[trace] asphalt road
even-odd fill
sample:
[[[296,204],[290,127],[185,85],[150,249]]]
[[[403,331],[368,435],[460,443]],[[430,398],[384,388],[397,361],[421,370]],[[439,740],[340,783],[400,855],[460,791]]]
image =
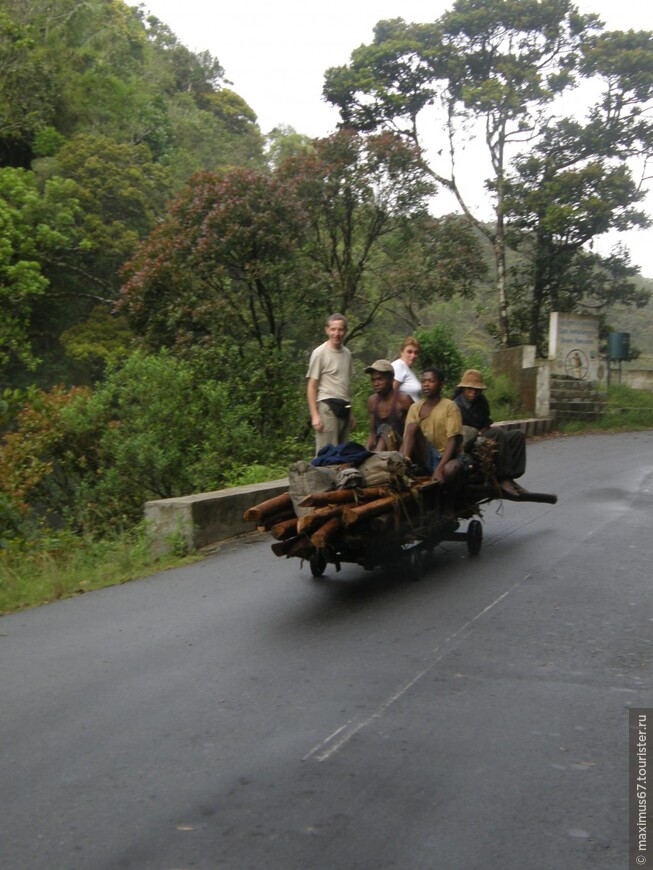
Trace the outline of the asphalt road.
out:
[[[525,486],[559,494],[558,505],[492,503],[484,513],[485,546],[474,559],[459,542],[440,546],[427,577],[414,583],[400,573],[347,566],[316,581],[298,561],[275,558],[268,537],[253,536],[226,545],[201,563],[0,619],[0,863],[5,870],[213,870],[367,870],[552,870],[627,868],[628,707],[652,706],[653,432],[561,438],[529,445]]]

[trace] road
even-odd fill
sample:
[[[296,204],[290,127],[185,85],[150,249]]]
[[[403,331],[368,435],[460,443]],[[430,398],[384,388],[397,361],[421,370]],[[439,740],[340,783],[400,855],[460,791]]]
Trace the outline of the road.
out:
[[[231,542],[199,564],[0,618],[1,862],[5,870],[214,870],[367,870],[534,870],[627,868],[627,779],[628,707],[652,706],[653,432],[551,439],[529,445],[525,486],[559,494],[558,505],[494,503],[484,511],[484,549],[473,559],[459,542],[440,546],[428,575],[414,583],[400,572],[346,567],[315,581],[298,560],[277,559],[270,551],[270,538],[255,535]]]

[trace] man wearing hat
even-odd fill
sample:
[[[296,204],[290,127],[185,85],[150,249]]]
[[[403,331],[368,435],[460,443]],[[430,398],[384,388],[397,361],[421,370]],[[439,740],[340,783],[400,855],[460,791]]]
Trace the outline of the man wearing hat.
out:
[[[455,393],[454,400],[460,409],[464,425],[475,428],[485,438],[492,439],[496,445],[495,461],[497,478],[499,485],[503,491],[510,495],[516,496],[527,491],[514,481],[524,474],[526,465],[526,449],[524,433],[519,429],[505,430],[500,427],[492,426],[489,403],[483,392],[486,388],[480,370],[468,369],[464,373]]]
[[[370,428],[367,449],[371,451],[398,450],[401,445],[407,411],[414,401],[408,394],[398,392],[393,388],[394,370],[392,363],[385,359],[378,359],[364,370],[370,375],[374,394],[369,397],[367,401]]]

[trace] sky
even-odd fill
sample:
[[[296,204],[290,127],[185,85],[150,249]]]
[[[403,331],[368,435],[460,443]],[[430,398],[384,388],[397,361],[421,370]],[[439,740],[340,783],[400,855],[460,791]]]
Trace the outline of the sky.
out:
[[[453,0],[334,0],[319,4],[304,0],[185,0],[143,0],[141,5],[166,24],[185,46],[196,52],[208,50],[220,63],[231,86],[249,105],[257,115],[260,128],[264,134],[281,125],[293,127],[297,132],[313,137],[328,135],[335,130],[339,117],[337,110],[325,103],[322,97],[324,72],[330,67],[348,63],[353,49],[372,40],[374,26],[380,20],[400,17],[409,22],[431,22],[453,5]],[[609,29],[653,29],[653,7],[644,0],[575,0],[580,11],[597,13]],[[630,250],[632,259],[646,277],[653,277],[653,233],[652,229],[633,231],[621,237]],[[469,180],[479,192],[475,207],[482,211],[482,180]],[[605,254],[618,238],[614,236],[596,247]],[[653,216],[653,191],[645,203],[646,210]],[[453,205],[442,199],[439,210],[453,210]]]

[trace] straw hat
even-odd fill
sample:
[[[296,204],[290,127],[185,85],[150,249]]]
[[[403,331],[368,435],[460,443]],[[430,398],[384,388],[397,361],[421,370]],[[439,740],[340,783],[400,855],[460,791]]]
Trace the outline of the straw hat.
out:
[[[481,371],[474,369],[465,370],[460,383],[456,386],[463,388],[473,388],[483,390],[487,389],[486,385],[483,383]]]

